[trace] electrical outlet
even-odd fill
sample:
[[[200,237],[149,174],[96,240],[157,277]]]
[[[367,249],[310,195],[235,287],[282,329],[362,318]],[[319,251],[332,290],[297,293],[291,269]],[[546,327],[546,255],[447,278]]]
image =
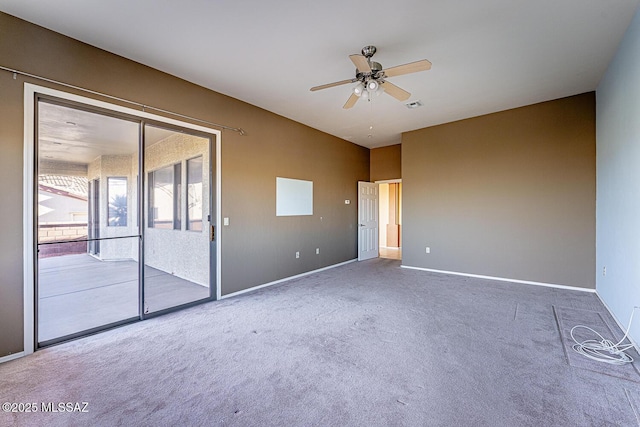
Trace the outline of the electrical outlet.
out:
[[[426,253],[429,254],[430,252],[430,247],[426,247]]]
[[[298,252],[296,252],[295,257],[296,255],[296,259],[300,258],[300,253]]]
[[[316,248],[316,254],[319,254],[320,252],[319,248]]]
[[[603,268],[603,270],[602,275],[605,276],[606,276],[607,272],[607,269],[605,265]]]

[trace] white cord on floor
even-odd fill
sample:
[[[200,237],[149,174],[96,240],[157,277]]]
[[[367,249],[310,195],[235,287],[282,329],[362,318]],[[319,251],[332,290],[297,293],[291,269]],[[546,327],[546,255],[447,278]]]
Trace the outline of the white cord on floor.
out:
[[[610,340],[605,339],[603,336],[591,328],[583,325],[577,325],[572,328],[570,334],[575,343],[572,348],[577,352],[593,360],[616,365],[621,365],[633,362],[633,358],[625,352],[634,346],[632,344],[620,345],[627,338],[632,322],[634,314],[636,309],[640,309],[640,307],[635,306],[632,311],[628,326],[624,336],[618,343],[614,343]],[[574,336],[574,329],[581,328],[591,331],[598,336],[599,341],[595,339],[579,342]]]

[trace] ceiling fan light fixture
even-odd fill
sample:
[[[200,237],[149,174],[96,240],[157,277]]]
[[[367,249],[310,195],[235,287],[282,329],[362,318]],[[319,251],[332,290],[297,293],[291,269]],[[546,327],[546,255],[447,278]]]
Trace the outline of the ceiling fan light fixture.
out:
[[[371,60],[377,50],[375,46],[370,45],[363,48],[360,54],[349,55],[349,58],[356,68],[354,78],[343,80],[310,88],[311,92],[351,83],[356,83],[349,98],[342,108],[347,109],[353,108],[359,98],[364,98],[370,102],[372,94],[378,95],[383,92],[389,95],[399,101],[404,102],[411,98],[411,93],[387,81],[387,78],[424,71],[431,69],[432,63],[425,59],[388,68],[383,68],[380,63]],[[409,108],[416,108],[422,105],[419,102],[415,103],[404,104]]]

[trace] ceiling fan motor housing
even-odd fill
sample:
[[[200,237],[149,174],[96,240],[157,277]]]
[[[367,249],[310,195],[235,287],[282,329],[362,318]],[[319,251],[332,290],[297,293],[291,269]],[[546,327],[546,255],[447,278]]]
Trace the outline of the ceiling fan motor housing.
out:
[[[382,69],[383,69],[381,64],[377,62],[373,61],[368,61],[371,68],[371,73],[363,73],[356,69],[356,78],[361,81],[369,80],[369,78],[378,79],[383,76]]]

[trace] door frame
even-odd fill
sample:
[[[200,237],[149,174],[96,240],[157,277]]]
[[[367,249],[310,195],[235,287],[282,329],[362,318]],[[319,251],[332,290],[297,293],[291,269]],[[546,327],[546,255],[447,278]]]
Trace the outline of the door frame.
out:
[[[402,180],[403,179],[400,178],[396,179],[381,180],[373,181],[378,184],[391,184],[402,183]],[[399,214],[401,219],[401,215],[402,209],[400,204],[400,210]],[[379,218],[379,228],[381,229],[380,219],[380,215]],[[382,247],[383,246],[379,241],[379,245]],[[402,234],[402,230],[401,228],[400,235],[401,235]],[[401,236],[400,236],[400,240],[402,240]]]
[[[222,138],[221,131],[211,128],[153,114],[83,96],[77,95],[30,83],[24,83],[24,134],[23,161],[23,279],[24,345],[23,356],[33,353],[35,349],[35,309],[36,303],[35,286],[36,272],[34,268],[35,263],[34,254],[35,243],[34,196],[36,178],[34,165],[36,149],[34,136],[37,124],[36,105],[38,95],[50,96],[77,103],[160,123],[176,126],[201,132],[215,136],[215,153],[216,157],[215,168],[215,225],[218,229],[216,240],[215,261],[216,265],[215,290],[215,299],[221,299],[221,247],[222,241],[219,226],[221,222],[221,152]]]

